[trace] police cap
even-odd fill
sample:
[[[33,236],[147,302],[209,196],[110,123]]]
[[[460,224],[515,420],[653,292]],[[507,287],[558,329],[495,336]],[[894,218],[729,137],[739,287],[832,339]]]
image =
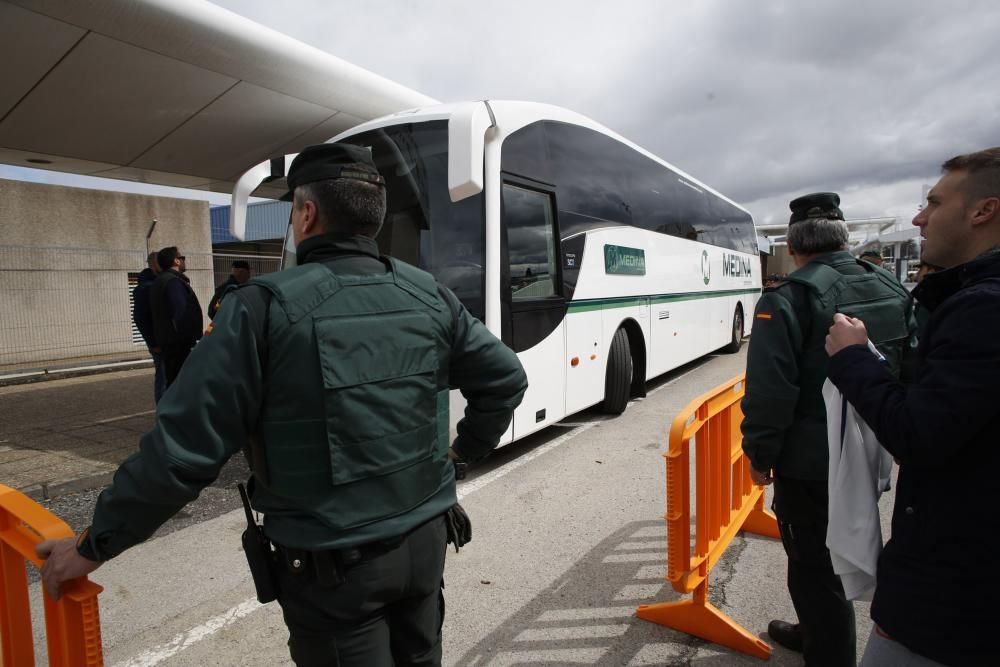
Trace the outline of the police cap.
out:
[[[286,179],[289,190],[280,200],[285,201],[292,201],[295,188],[313,182],[337,179],[349,179],[381,185],[385,184],[384,178],[379,174],[368,149],[356,145],[336,143],[327,143],[310,146],[302,150],[291,163]]]
[[[811,218],[835,219],[844,220],[843,214],[839,207],[840,199],[838,194],[830,192],[822,192],[805,195],[792,200],[789,205],[791,210],[789,225]]]
[[[875,249],[868,249],[861,253],[860,258],[872,257],[876,259],[883,259],[881,252]]]

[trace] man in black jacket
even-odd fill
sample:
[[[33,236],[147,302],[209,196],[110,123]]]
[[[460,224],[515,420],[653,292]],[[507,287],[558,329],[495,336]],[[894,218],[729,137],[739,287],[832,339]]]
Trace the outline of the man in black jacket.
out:
[[[170,386],[176,378],[185,360],[196,343],[202,336],[203,322],[200,305],[188,279],[184,274],[186,267],[185,257],[174,246],[159,250],[157,258],[161,271],[151,288],[151,300],[155,338],[160,347],[163,360],[166,386]]]
[[[1000,545],[1000,517],[995,506],[996,473],[1000,466],[1000,412],[997,408],[997,383],[1000,372],[1000,155],[999,147],[953,158],[943,164],[944,175],[928,193],[926,206],[912,222],[922,230],[922,258],[946,269],[927,276],[912,294],[931,314],[920,333],[915,380],[906,387],[893,379],[865,348],[867,332],[863,321],[838,315],[828,334],[829,376],[874,431],[885,448],[900,462],[891,536],[878,562],[877,585],[871,612],[875,624],[862,665],[917,664],[919,657],[950,665],[996,665],[995,639],[1000,582],[989,564]]]
[[[160,271],[156,252],[151,252],[147,257],[147,268],[140,272],[133,293],[133,322],[143,338],[148,348],[154,364],[154,400],[158,403],[166,386],[161,354],[155,338],[151,300],[152,285]]]

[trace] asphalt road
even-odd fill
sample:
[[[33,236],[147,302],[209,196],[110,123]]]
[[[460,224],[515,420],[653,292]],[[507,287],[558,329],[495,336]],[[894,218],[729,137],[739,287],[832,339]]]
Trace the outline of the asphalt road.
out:
[[[592,409],[497,452],[459,486],[459,494],[474,523],[474,540],[458,554],[449,553],[446,575],[445,665],[723,665],[758,664],[757,660],[635,617],[636,605],[682,599],[665,581],[664,452],[670,420],[694,397],[743,372],[746,349],[740,354],[712,356],[650,383],[648,398],[631,402],[625,414],[612,420]],[[286,634],[277,604],[257,605],[238,539],[244,523],[234,485],[247,472],[234,460],[222,478],[150,540],[102,567],[91,578],[106,588],[100,599],[106,665],[120,666],[187,665],[288,665]],[[712,573],[710,601],[759,637],[771,618],[795,619],[785,588],[785,558],[780,542],[739,534]],[[96,493],[87,492],[60,497],[46,504],[74,527],[86,525]],[[867,604],[857,603],[859,650],[870,628]],[[801,665],[801,656],[776,647],[770,664]],[[36,619],[41,619],[38,587],[32,588]],[[45,655],[40,622],[36,621],[39,655]],[[883,498],[883,517],[887,516],[892,497]]]
[[[142,369],[0,388],[0,483],[17,487],[20,480],[31,489],[37,488],[37,481],[55,482],[46,488],[57,495],[40,503],[78,532],[89,525],[95,501],[114,468],[137,448],[140,435],[153,425],[152,369]],[[157,538],[241,507],[236,485],[247,478],[249,471],[243,457],[237,456],[227,464],[216,481],[202,492],[199,498],[158,529]],[[29,580],[37,581],[37,571],[29,566]],[[65,489],[84,487],[83,491],[69,492]]]

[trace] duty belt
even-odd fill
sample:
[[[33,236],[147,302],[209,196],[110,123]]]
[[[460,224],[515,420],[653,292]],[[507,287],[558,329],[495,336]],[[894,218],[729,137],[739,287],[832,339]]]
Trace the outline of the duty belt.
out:
[[[356,565],[387,553],[399,547],[408,535],[408,533],[397,537],[356,546],[336,549],[314,550],[301,549],[274,544],[278,557],[279,565],[294,575],[302,575],[310,571],[320,585],[338,585],[343,582],[345,572]]]
[[[441,520],[444,515],[439,515],[429,519],[400,535],[356,546],[331,549],[312,550],[289,547],[272,542],[278,555],[278,564],[293,574],[301,575],[311,570],[319,584],[336,585],[343,582],[345,571],[359,564],[395,550],[411,535],[432,522]]]

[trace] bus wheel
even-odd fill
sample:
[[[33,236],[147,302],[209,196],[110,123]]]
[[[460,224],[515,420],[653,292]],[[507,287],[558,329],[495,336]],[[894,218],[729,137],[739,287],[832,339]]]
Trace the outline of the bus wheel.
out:
[[[731,342],[721,350],[726,353],[737,353],[740,349],[741,343],[743,336],[743,312],[741,306],[738,305],[734,313],[733,323],[731,335]]]
[[[627,405],[629,399],[633,368],[628,336],[624,328],[619,328],[614,335],[610,348],[606,376],[605,397],[601,407],[604,412],[617,415],[623,413]]]

